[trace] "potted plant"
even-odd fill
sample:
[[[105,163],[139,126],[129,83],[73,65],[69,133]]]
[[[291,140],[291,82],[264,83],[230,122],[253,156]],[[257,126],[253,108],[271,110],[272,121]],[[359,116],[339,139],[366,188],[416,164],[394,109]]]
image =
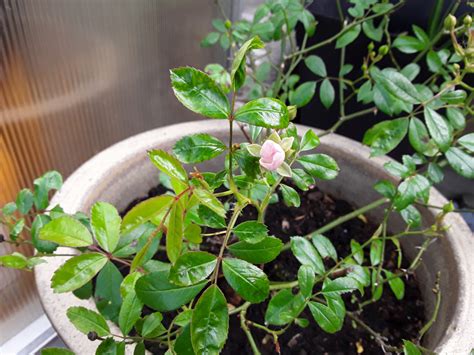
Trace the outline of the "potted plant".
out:
[[[171,86],[182,105],[210,120],[165,127],[127,139],[89,160],[64,183],[57,171],[48,173],[34,181],[34,190],[25,189],[2,209],[1,222],[9,231],[2,241],[15,244],[32,243],[37,251],[33,258],[17,253],[0,257],[1,266],[23,269],[35,268],[41,300],[55,328],[74,353],[123,353],[128,349],[139,355],[147,351],[170,354],[340,352],[466,353],[472,348],[473,293],[472,266],[469,260],[474,250],[470,232],[455,208],[431,187],[442,179],[440,165],[449,164],[462,175],[473,178],[473,134],[463,134],[465,115],[471,112],[472,89],[464,79],[472,70],[472,34],[469,16],[458,26],[452,16],[445,21],[460,63],[443,69],[443,82],[437,88],[411,84],[414,69],[401,71],[376,66],[390,48],[369,51],[358,91],[363,99],[381,106],[376,94],[383,96],[386,109],[408,112],[408,116],[380,122],[367,132],[364,141],[370,148],[332,133],[342,124],[370,112],[345,114],[341,98],[341,119],[328,131],[316,131],[292,123],[297,110],[314,96],[314,82],[297,85],[290,69],[307,53],[297,48],[282,57],[291,63],[288,69],[257,59],[268,54],[256,32],[266,41],[281,40],[283,48],[291,39],[291,31],[300,20],[310,36],[314,31],[315,21],[298,1],[269,2],[258,9],[250,28],[246,22],[214,21],[218,33],[208,36],[203,44],[219,42],[232,50],[231,70],[212,64],[204,72],[190,67],[171,69]],[[397,8],[388,3],[360,2],[366,18],[350,22],[335,40],[343,47],[349,43],[356,27],[370,16],[385,16]],[[385,157],[408,134],[416,153],[403,157],[403,164]],[[315,56],[305,59],[315,72],[323,74],[324,64]],[[319,94],[324,104],[335,100],[327,83]],[[270,67],[277,71],[274,82],[265,81]],[[71,353],[64,349],[45,349],[43,353],[58,354]],[[61,189],[49,203],[48,192]],[[343,73],[339,79],[341,93],[345,91]],[[443,118],[446,109],[450,122]],[[425,123],[416,114],[424,114]]]

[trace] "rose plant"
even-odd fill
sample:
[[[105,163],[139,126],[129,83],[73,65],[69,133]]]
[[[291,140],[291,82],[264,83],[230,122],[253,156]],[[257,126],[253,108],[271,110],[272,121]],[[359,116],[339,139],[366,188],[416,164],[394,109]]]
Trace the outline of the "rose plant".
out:
[[[92,341],[100,341],[97,354],[124,353],[126,344],[135,344],[135,354],[145,353],[145,342],[155,343],[167,349],[166,354],[213,354],[222,351],[229,333],[229,317],[237,317],[254,353],[261,353],[251,331],[258,329],[269,334],[278,353],[278,338],[290,327],[304,327],[315,321],[324,332],[335,333],[341,329],[346,317],[361,325],[358,313],[347,311],[343,295],[370,293],[370,300],[359,303],[359,310],[383,297],[382,289],[386,283],[398,300],[404,297],[404,276],[413,273],[433,240],[444,235],[443,216],[456,211],[452,203],[440,207],[436,224],[420,230],[422,216],[416,207],[427,206],[430,188],[443,180],[442,167],[449,165],[462,176],[474,179],[474,134],[464,134],[466,121],[472,119],[473,89],[465,80],[474,70],[472,19],[467,14],[460,24],[453,15],[446,16],[445,26],[431,37],[419,27],[413,26],[415,36],[402,34],[392,40],[389,29],[389,15],[405,4],[403,0],[395,4],[380,0],[352,0],[348,17],[341,13],[341,31],[331,37],[307,48],[307,38],[315,35],[317,22],[301,0],[274,1],[259,6],[252,21],[214,20],[215,30],[204,39],[203,45],[219,43],[232,54],[229,71],[218,64],[209,64],[204,72],[188,66],[170,70],[171,85],[178,100],[190,110],[205,117],[228,121],[228,142],[204,133],[194,134],[178,140],[171,151],[151,150],[148,154],[169,192],[138,203],[122,217],[114,206],[105,202],[96,202],[88,213],[65,214],[60,206],[49,206],[50,191],[61,189],[62,175],[52,171],[35,180],[33,190],[22,189],[15,200],[1,209],[0,222],[8,231],[1,241],[16,245],[32,243],[37,253],[32,257],[17,253],[0,256],[0,266],[27,270],[58,255],[70,257],[54,274],[50,285],[56,293],[72,292],[83,299],[99,293],[98,312],[82,307],[71,307],[65,311],[71,322]],[[336,96],[333,82],[338,85],[340,117],[335,125],[319,136],[325,136],[347,122],[380,111],[388,117],[367,131],[362,142],[370,146],[373,157],[389,153],[407,136],[415,153],[403,156],[403,161],[386,163],[386,170],[400,179],[397,185],[384,180],[373,186],[383,197],[304,236],[295,236],[285,245],[278,236],[269,235],[264,214],[280,193],[286,205],[298,207],[300,202],[299,190],[306,190],[320,179],[329,180],[337,176],[340,167],[331,156],[317,152],[320,137],[310,129],[301,137],[292,122],[298,109],[312,100],[320,81],[319,98],[324,107],[333,106]],[[336,226],[380,206],[386,207],[384,217],[373,235],[364,244],[351,240],[349,255],[340,256],[325,233]],[[277,259],[283,253],[291,253],[301,265],[294,280],[270,280],[265,273],[265,264]],[[419,341],[436,320],[441,293],[437,291],[437,308],[416,339],[406,339],[403,344],[388,344],[383,336],[370,329],[383,350],[417,354],[425,350]],[[372,40],[357,78],[346,78],[355,68],[344,63],[346,48],[362,33]],[[329,77],[323,59],[311,53],[314,49],[334,43],[341,54],[339,77]],[[401,269],[402,251],[399,239],[421,234],[425,237],[408,268]],[[247,318],[248,308],[268,300],[264,325]],[[400,260],[396,271],[387,269],[384,260],[387,243],[395,245]],[[303,62],[319,79],[298,85],[299,79],[293,72]],[[219,285],[225,281],[243,301],[237,306],[231,305]],[[221,158],[223,170],[211,172],[200,171],[196,164]],[[388,222],[396,212],[407,222],[404,231],[388,231]],[[281,43],[280,63],[274,63],[265,41]],[[345,104],[353,98],[369,107],[358,112],[345,113]],[[292,33],[298,22],[306,29],[302,47],[296,45]],[[402,68],[397,61],[398,52],[416,55],[412,63]],[[423,58],[431,75],[425,80],[415,84]],[[219,250],[215,254],[206,249],[205,238],[219,238]],[[240,214],[248,208],[256,209],[255,220],[239,221]],[[234,129],[243,130],[247,142],[234,142]],[[106,318],[119,326],[121,334],[112,334]],[[54,253],[59,246],[73,248],[74,252],[63,254]],[[313,319],[299,318],[304,309],[309,309]],[[69,353],[64,349],[47,349],[44,353]],[[125,278],[119,273],[117,264],[127,267]],[[378,65],[386,58],[393,65],[382,68]],[[154,260],[156,254],[166,257],[166,261]],[[142,314],[144,305],[155,312]]]

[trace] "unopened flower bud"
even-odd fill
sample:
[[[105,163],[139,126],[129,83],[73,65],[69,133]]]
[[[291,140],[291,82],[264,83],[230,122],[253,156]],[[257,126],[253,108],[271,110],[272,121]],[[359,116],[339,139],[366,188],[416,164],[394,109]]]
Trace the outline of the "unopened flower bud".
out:
[[[454,205],[452,201],[449,201],[448,203],[443,206],[443,212],[446,213],[452,212],[454,209]]]
[[[373,51],[374,47],[374,43],[372,42],[370,42],[368,46],[368,51],[371,52]]]
[[[453,68],[457,73],[460,69],[460,65],[458,63],[454,63],[453,66]]]
[[[228,29],[230,29],[232,25],[231,21],[230,20],[226,20],[225,23],[225,27]]]
[[[87,335],[87,336],[90,341],[94,341],[98,339],[98,334],[94,331],[90,331]]]
[[[463,23],[466,27],[470,27],[472,23],[472,17],[470,15],[466,15],[463,20]]]
[[[383,56],[387,54],[389,50],[389,47],[386,45],[381,46],[378,50],[378,53]]]
[[[457,21],[456,17],[450,14],[450,15],[447,16],[444,22],[444,26],[445,30],[450,31],[454,29],[456,25]]]

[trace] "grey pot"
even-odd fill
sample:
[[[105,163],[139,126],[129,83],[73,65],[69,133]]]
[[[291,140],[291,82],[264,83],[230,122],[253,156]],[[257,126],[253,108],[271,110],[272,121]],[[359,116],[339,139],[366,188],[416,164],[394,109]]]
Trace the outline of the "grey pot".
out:
[[[60,204],[69,214],[78,211],[88,212],[93,203],[100,200],[112,203],[120,210],[136,197],[144,196],[151,187],[156,185],[158,172],[148,159],[145,151],[155,148],[169,150],[178,139],[185,135],[205,132],[227,141],[228,123],[220,120],[205,120],[174,125],[149,131],[130,138],[112,146],[89,160],[67,179],[62,189],[53,199],[52,204]],[[468,354],[474,346],[474,263],[470,262],[474,256],[474,246],[472,233],[462,218],[456,214],[449,214],[445,219],[445,223],[449,228],[444,238],[438,239],[425,254],[422,263],[416,272],[427,308],[427,319],[432,315],[435,298],[431,290],[435,282],[436,274],[440,270],[442,300],[438,318],[426,336],[425,346],[442,354]],[[382,157],[369,159],[369,150],[359,143],[332,133],[324,137],[318,151],[329,154],[336,159],[342,170],[335,180],[317,182],[323,190],[356,206],[362,206],[381,197],[371,188],[378,179],[394,179],[384,170],[383,165],[390,158]],[[50,287],[50,282],[53,272],[65,261],[66,257],[57,257],[37,267],[35,273],[40,296],[46,313],[62,339],[76,354],[93,354],[99,342],[90,342],[70,324],[65,314],[68,307],[82,305],[95,310],[94,300],[80,300],[71,294],[54,294]],[[412,258],[416,252],[415,246],[420,244],[420,237],[402,239],[406,257]],[[434,188],[430,197],[430,204],[440,206],[448,202]],[[429,209],[420,209],[427,226],[432,224],[437,211]],[[400,230],[405,226],[399,217],[393,215],[390,230]],[[380,221],[383,208],[370,212],[369,217]],[[207,163],[204,168],[217,169],[216,163]],[[308,128],[299,125],[299,131],[302,135]],[[237,129],[237,140],[244,140]],[[116,333],[120,334],[117,328],[113,327]]]

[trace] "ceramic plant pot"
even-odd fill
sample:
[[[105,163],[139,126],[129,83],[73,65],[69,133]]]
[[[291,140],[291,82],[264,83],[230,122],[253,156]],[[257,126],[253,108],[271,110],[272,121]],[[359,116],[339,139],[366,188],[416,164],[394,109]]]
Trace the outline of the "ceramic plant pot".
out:
[[[78,211],[89,212],[91,205],[98,200],[112,203],[120,210],[137,197],[146,195],[148,190],[157,184],[158,171],[148,159],[146,151],[153,148],[169,150],[177,140],[186,135],[197,133],[208,133],[226,142],[228,133],[228,122],[220,120],[205,120],[174,125],[149,131],[132,137],[110,147],[89,160],[67,179],[61,191],[53,198],[52,205],[59,204],[70,214]],[[437,272],[441,270],[441,285],[442,298],[438,319],[426,335],[425,346],[442,354],[467,354],[474,346],[474,262],[474,240],[470,230],[460,215],[450,214],[445,218],[446,225],[450,226],[444,237],[437,240],[424,255],[422,263],[416,272],[426,305],[427,319],[432,315],[435,298],[431,290],[435,282]],[[332,133],[323,137],[318,152],[328,154],[335,158],[341,169],[337,178],[330,181],[317,181],[321,189],[358,207],[380,198],[372,187],[378,179],[395,180],[383,169],[383,164],[388,161],[387,157],[369,158],[369,149],[354,141]],[[70,293],[56,295],[49,286],[53,272],[68,258],[56,257],[37,267],[35,273],[40,296],[45,310],[54,327],[67,345],[78,354],[92,354],[99,343],[90,341],[75,329],[66,316],[67,307],[81,305],[95,310],[94,300],[80,300]],[[416,251],[415,246],[420,244],[421,237],[402,238],[406,257],[413,258]],[[419,209],[427,226],[433,224],[437,210]],[[429,204],[440,206],[448,202],[433,188]],[[401,230],[404,226],[403,220],[394,215],[390,226],[391,230]],[[203,169],[217,170],[222,162],[214,161],[203,164]],[[380,221],[384,209],[380,208],[369,213],[369,217]],[[299,125],[299,133],[303,134],[308,128]],[[236,141],[243,140],[238,131]]]

